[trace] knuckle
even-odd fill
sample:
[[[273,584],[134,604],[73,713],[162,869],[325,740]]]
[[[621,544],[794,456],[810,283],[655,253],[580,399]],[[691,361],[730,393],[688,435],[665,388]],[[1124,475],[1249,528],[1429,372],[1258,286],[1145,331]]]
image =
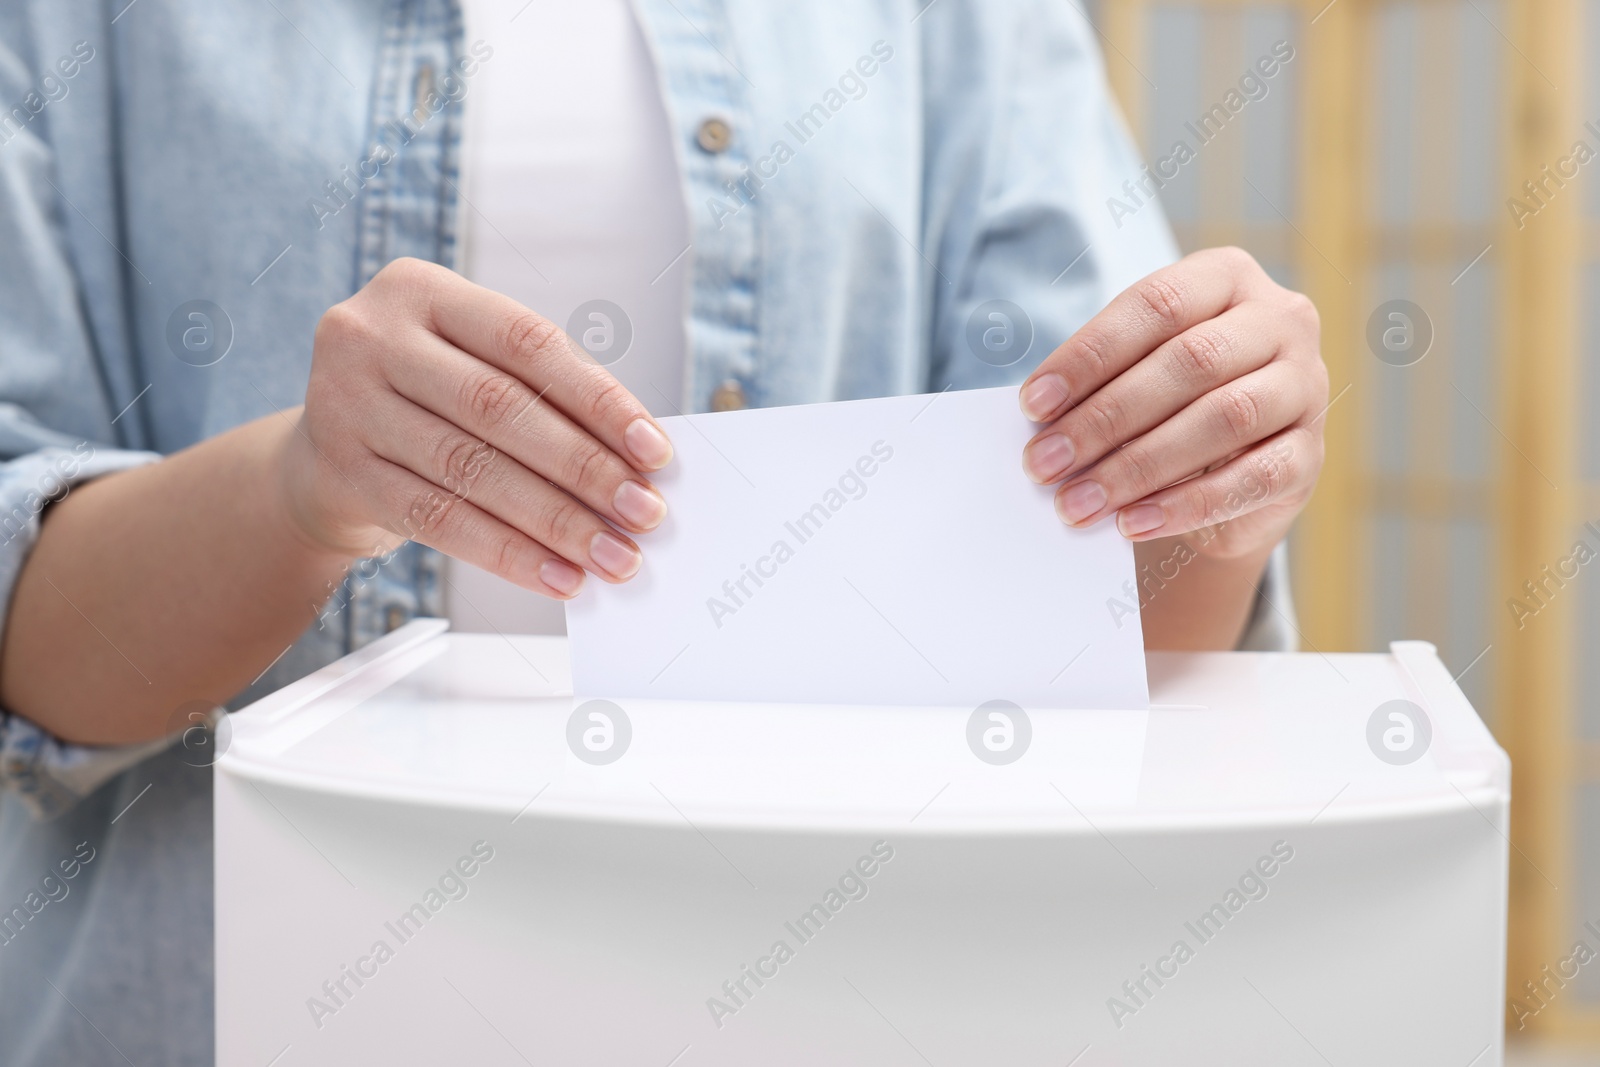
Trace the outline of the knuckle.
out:
[[[1295,460],[1293,454],[1279,457],[1268,451],[1262,453],[1250,466],[1250,475],[1259,486],[1262,496],[1269,498],[1281,495],[1290,483]]]
[[[1072,339],[1070,350],[1071,359],[1065,369],[1070,387],[1076,384],[1072,380],[1076,375],[1072,372],[1080,367],[1088,371],[1086,378],[1091,381],[1106,381],[1113,377],[1116,369],[1112,361],[1110,339],[1095,330],[1084,329]]]
[[[500,575],[509,575],[517,572],[517,566],[527,550],[528,542],[524,537],[513,531],[495,534],[492,543],[493,572]]]
[[[576,545],[580,540],[587,524],[587,510],[570,498],[553,504],[545,514],[545,531],[550,545]]]
[[[584,445],[570,453],[565,484],[580,495],[587,495],[604,481],[609,467],[609,455],[603,447]]]
[[[1222,332],[1215,330],[1191,330],[1179,336],[1174,343],[1173,356],[1185,385],[1198,386],[1210,385],[1223,379],[1229,362],[1231,342]]]
[[[416,540],[435,533],[455,520],[457,498],[428,487],[410,498],[400,524],[402,533],[409,539]]]
[[[382,285],[404,288],[427,281],[438,266],[414,257],[402,256],[389,261],[374,276],[373,281]]]
[[[442,436],[436,445],[434,459],[435,469],[441,476],[445,488],[451,495],[462,496],[481,472],[484,444],[468,435],[451,433]]]
[[[522,408],[523,390],[521,383],[509,375],[491,370],[467,382],[464,403],[465,410],[478,426],[498,427],[513,420]]]
[[[1198,484],[1183,494],[1192,510],[1191,519],[1196,526],[1211,526],[1228,521],[1238,516],[1239,510],[1238,501],[1225,486]]]
[[[1220,392],[1215,401],[1217,415],[1231,442],[1237,445],[1255,441],[1262,422],[1262,413],[1258,401],[1247,389],[1235,388]]]
[[[1199,529],[1211,524],[1213,520],[1209,517],[1207,493],[1197,486],[1181,487],[1163,495],[1162,505],[1168,519],[1168,525],[1175,529]]]
[[[1313,300],[1305,294],[1297,291],[1287,291],[1286,310],[1292,321],[1313,336],[1320,335],[1320,315]]]
[[[314,333],[314,350],[321,350],[331,345],[336,349],[363,342],[369,338],[371,332],[367,318],[360,310],[352,298],[331,306],[319,320]]]
[[[1307,361],[1308,367],[1303,383],[1307,387],[1309,400],[1314,401],[1319,412],[1322,405],[1327,402],[1331,381],[1329,372],[1325,362],[1319,355],[1315,355]]]
[[[1221,265],[1236,275],[1250,273],[1260,270],[1256,259],[1248,252],[1239,246],[1229,245],[1217,248],[1215,251]]]
[[[1141,496],[1162,487],[1159,460],[1143,445],[1129,445],[1119,451],[1117,462],[1125,473],[1124,483],[1132,487],[1135,493]]]
[[[1309,499],[1315,489],[1316,475],[1321,469],[1324,457],[1324,445],[1320,433],[1302,428],[1280,437],[1273,450],[1284,486],[1284,492],[1298,500]]]
[[[1136,293],[1142,304],[1162,328],[1170,332],[1176,332],[1186,319],[1188,298],[1179,286],[1164,278],[1157,276],[1146,279],[1138,285]]]
[[[562,339],[561,331],[550,321],[530,311],[521,311],[505,319],[498,327],[498,339],[500,350],[517,363],[532,363],[547,355],[553,345]]]
[[[624,414],[630,405],[631,395],[616,379],[608,374],[601,374],[588,389],[581,402],[586,425],[592,427],[608,425]]]
[[[1102,391],[1091,398],[1074,411],[1075,420],[1086,423],[1090,436],[1100,444],[1102,450],[1115,446],[1120,439],[1124,416],[1121,404],[1112,396],[1107,395]]]

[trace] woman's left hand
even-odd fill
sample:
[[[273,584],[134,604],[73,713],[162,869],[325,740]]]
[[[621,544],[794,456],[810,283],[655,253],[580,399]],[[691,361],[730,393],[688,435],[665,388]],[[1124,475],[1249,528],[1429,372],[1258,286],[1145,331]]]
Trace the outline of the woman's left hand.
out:
[[[1323,460],[1322,415],[1328,403],[1328,376],[1320,355],[1318,314],[1308,297],[1275,284],[1250,255],[1234,247],[1203,250],[1152,274],[1118,296],[1041,364],[1020,389],[1021,406],[1030,419],[1048,424],[1024,449],[1024,467],[1040,484],[1062,483],[1055,498],[1057,512],[1068,525],[1086,526],[1114,514],[1120,531],[1132,541],[1145,541],[1206,530],[1193,544],[1197,551],[1222,559],[1259,555],[1279,542],[1312,493]]]

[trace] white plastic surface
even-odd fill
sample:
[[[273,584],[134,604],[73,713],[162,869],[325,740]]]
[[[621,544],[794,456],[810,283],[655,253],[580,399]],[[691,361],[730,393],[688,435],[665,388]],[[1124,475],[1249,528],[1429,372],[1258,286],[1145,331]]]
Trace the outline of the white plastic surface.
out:
[[[1032,743],[1016,763],[995,767],[976,758],[966,739],[971,709],[621,702],[633,734],[621,759],[592,766],[568,748],[569,690],[563,639],[450,635],[421,622],[237,714],[217,783],[219,1064],[258,1067],[289,1046],[282,1062],[937,1064],[1147,1064],[1500,1062],[1509,764],[1427,644],[1399,643],[1389,655],[1153,654],[1150,712],[1031,712]],[[1380,760],[1368,745],[1368,719],[1394,698],[1421,705],[1433,729],[1427,755],[1404,767]],[[495,855],[404,945],[389,925],[480,841]],[[801,942],[786,927],[875,847],[895,852],[814,938]],[[1205,943],[1187,927],[1276,848],[1294,855]],[[723,991],[783,939],[795,952],[764,985]],[[1140,978],[1182,939],[1194,952],[1162,986]],[[361,986],[341,977],[381,940],[394,952]]]
[[[563,637],[454,636],[432,621],[418,624],[386,650],[373,645],[370,667],[344,675],[331,691],[317,675],[233,716],[230,772],[321,791],[517,812],[541,786],[540,811],[627,821],[672,822],[679,818],[648,783],[666,776],[679,784],[678,803],[711,824],[866,829],[900,825],[946,783],[950,788],[917,820],[921,829],[1083,826],[1069,806],[1047,801],[1051,783],[1116,824],[1158,825],[1273,820],[1323,811],[1320,821],[1456,807],[1472,794],[1485,803],[1509,789],[1509,763],[1425,642],[1399,643],[1393,655],[1150,654],[1151,712],[1033,712],[1030,751],[1009,768],[989,767],[973,757],[964,732],[972,709],[620,701],[633,726],[628,754],[613,764],[594,768],[572,757],[564,731],[573,707]],[[1372,758],[1365,721],[1380,703],[1398,696],[1426,707],[1434,727],[1430,752],[1414,765],[1396,767]]]

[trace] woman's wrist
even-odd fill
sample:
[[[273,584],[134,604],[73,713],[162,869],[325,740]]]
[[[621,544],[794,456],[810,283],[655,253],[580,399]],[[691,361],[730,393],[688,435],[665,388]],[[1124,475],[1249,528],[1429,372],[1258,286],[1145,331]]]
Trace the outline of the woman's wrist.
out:
[[[1136,590],[1147,648],[1169,650],[1229,650],[1236,647],[1254,611],[1262,578],[1276,542],[1258,542],[1223,554],[1209,553],[1200,542],[1206,530],[1136,544]]]

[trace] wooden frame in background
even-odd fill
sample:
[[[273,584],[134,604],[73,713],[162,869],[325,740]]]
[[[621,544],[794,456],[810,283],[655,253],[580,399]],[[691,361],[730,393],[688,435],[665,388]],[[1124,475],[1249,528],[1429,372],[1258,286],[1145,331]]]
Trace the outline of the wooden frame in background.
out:
[[[1370,521],[1379,510],[1432,518],[1487,514],[1493,532],[1492,593],[1509,596],[1571,550],[1586,496],[1579,459],[1579,276],[1600,238],[1585,242],[1580,190],[1554,197],[1520,230],[1507,213],[1496,227],[1429,221],[1380,228],[1369,203],[1373,134],[1380,105],[1372,91],[1378,11],[1385,3],[1414,2],[1428,17],[1501,18],[1494,31],[1505,40],[1503,166],[1497,178],[1510,195],[1571,149],[1581,130],[1583,11],[1577,0],[1512,0],[1488,12],[1471,0],[1120,0],[1100,0],[1098,9],[1109,80],[1144,148],[1149,87],[1139,70],[1156,8],[1203,8],[1223,17],[1246,8],[1275,7],[1300,14],[1297,48],[1302,66],[1301,117],[1297,130],[1298,204],[1284,224],[1235,224],[1220,214],[1195,226],[1191,246],[1228,243],[1290,250],[1300,284],[1318,305],[1334,403],[1324,417],[1328,454],[1317,495],[1296,529],[1296,594],[1305,644],[1324,650],[1370,649],[1374,574]],[[1492,412],[1495,453],[1491,500],[1464,499],[1459,487],[1420,477],[1379,477],[1371,461],[1370,360],[1364,337],[1376,254],[1399,250],[1407,260],[1425,263],[1492,243],[1498,270],[1498,328],[1492,362],[1500,397]],[[1496,657],[1491,721],[1514,763],[1508,997],[1570,953],[1576,934],[1574,809],[1580,784],[1600,782],[1600,743],[1581,743],[1575,734],[1575,614],[1570,596],[1551,598],[1534,632],[1519,632],[1509,611],[1496,611],[1491,655]],[[1571,994],[1556,997],[1528,1023],[1533,1034],[1600,1042],[1600,1006],[1584,1005]],[[1418,581],[1436,598],[1449,577],[1442,560]],[[1430,397],[1418,421],[1439,425],[1439,397]],[[1456,62],[1454,55],[1419,58],[1427,68]]]

